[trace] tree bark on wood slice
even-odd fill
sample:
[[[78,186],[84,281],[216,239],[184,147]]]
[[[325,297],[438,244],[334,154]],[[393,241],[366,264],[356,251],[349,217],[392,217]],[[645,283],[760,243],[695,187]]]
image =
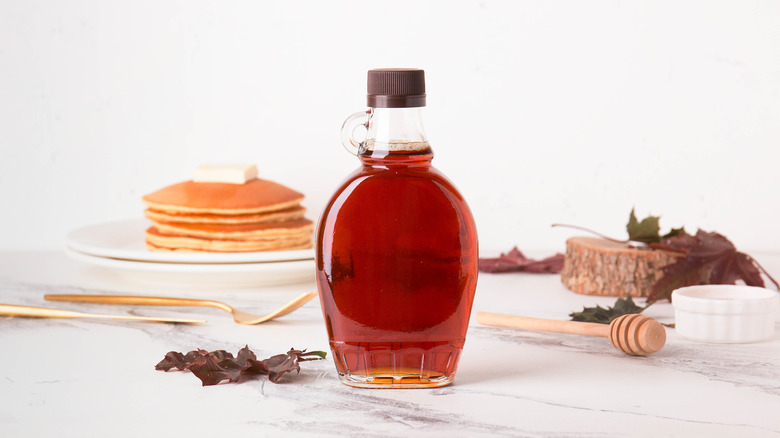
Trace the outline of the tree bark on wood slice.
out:
[[[676,261],[682,255],[674,252],[637,248],[625,243],[618,243],[598,238],[586,237],[574,237],[567,240],[564,264],[561,274],[562,283],[571,290],[580,294],[622,297],[647,297],[651,292],[653,286],[662,276],[661,268]]]

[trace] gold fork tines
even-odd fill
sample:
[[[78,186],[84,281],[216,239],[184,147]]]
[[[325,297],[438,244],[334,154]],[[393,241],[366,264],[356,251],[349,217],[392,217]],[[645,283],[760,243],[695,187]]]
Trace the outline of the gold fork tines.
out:
[[[67,294],[45,294],[45,299],[53,301],[81,302],[107,304],[134,305],[176,306],[191,307],[213,307],[223,310],[232,314],[235,322],[250,325],[258,324],[272,320],[288,314],[302,306],[316,296],[318,292],[306,292],[273,312],[266,315],[257,315],[237,310],[221,301],[182,298],[149,296],[115,295],[89,295]]]

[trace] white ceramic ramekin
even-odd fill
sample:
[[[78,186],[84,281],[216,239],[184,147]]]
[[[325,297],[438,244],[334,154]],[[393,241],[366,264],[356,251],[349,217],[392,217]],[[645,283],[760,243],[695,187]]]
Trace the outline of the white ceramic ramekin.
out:
[[[679,288],[672,293],[672,301],[675,311],[675,328],[680,335],[691,340],[720,343],[744,343],[764,340],[772,337],[774,332],[777,306],[780,302],[780,293],[759,287],[732,285],[702,285]]]

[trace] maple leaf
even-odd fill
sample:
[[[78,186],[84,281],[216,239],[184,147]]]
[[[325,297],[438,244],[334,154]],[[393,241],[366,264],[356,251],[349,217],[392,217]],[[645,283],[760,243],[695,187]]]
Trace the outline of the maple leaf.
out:
[[[293,371],[300,372],[300,361],[325,359],[327,353],[320,351],[307,352],[303,350],[290,349],[286,354],[276,355],[264,360],[257,360],[256,355],[246,346],[238,352],[236,357],[224,350],[217,350],[210,352],[201,349],[190,351],[186,355],[179,352],[172,351],[167,353],[162,361],[155,366],[157,370],[168,371],[173,368],[183,371],[188,370],[201,380],[203,386],[215,385],[225,380],[232,382],[238,382],[248,376],[268,374],[270,382],[277,383],[283,374]]]
[[[564,255],[559,253],[541,260],[536,260],[528,258],[515,246],[508,254],[502,254],[497,258],[479,258],[479,270],[483,272],[492,273],[515,272],[550,273],[559,273],[563,267]]]
[[[626,298],[619,298],[616,302],[614,306],[606,308],[600,306],[590,307],[584,307],[582,312],[573,312],[569,315],[572,321],[590,322],[608,324],[617,317],[626,314],[635,314],[640,313],[647,307],[638,307],[630,296]]]
[[[764,287],[764,282],[757,264],[749,255],[737,251],[736,247],[724,236],[715,232],[708,232],[699,229],[695,236],[682,234],[662,240],[661,245],[677,251],[685,252],[687,256],[679,258],[676,262],[662,268],[663,276],[655,284],[646,302],[650,303],[664,299],[670,299],[672,291],[681,287],[703,284],[735,284],[737,280],[743,280],[746,285]],[[776,284],[775,280],[768,277]]]
[[[628,233],[630,241],[634,241],[648,243],[655,243],[660,242],[661,238],[659,233],[660,229],[659,222],[660,217],[650,216],[639,222],[635,214],[635,209],[632,209],[626,229]]]

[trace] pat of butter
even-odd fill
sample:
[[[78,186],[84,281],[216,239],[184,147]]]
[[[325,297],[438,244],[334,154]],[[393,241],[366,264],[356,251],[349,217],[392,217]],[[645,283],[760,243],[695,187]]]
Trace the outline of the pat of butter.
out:
[[[196,169],[193,179],[194,182],[213,182],[220,183],[243,184],[257,177],[258,171],[256,165],[252,164],[221,164],[217,165],[204,165]]]

